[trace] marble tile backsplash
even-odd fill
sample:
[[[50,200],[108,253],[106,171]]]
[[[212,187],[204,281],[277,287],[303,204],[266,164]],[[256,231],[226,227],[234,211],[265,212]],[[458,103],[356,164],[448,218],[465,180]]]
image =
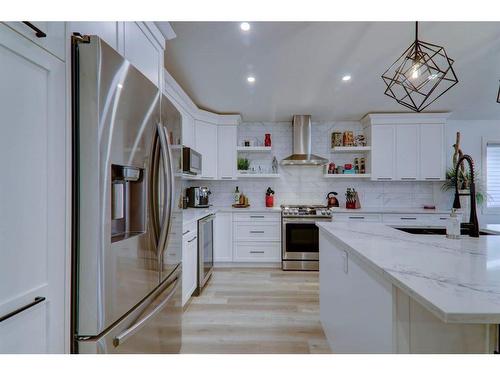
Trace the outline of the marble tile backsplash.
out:
[[[240,191],[248,196],[252,206],[261,207],[265,205],[265,192],[268,186],[276,192],[275,205],[286,204],[326,204],[326,195],[331,191],[336,191],[341,205],[345,205],[345,192],[348,187],[352,187],[358,190],[362,207],[421,207],[425,204],[437,204],[434,198],[439,196],[440,182],[380,182],[354,179],[350,180],[341,180],[327,179],[323,177],[324,167],[317,167],[279,166],[280,178],[240,179],[236,181],[189,181],[188,186],[208,186],[212,192],[211,203],[217,206],[226,206],[232,204],[234,191],[237,185]],[[270,167],[274,155],[278,161],[292,154],[292,129],[291,122],[260,122],[256,123],[241,123],[238,128],[238,145],[245,140],[250,140],[263,142],[265,133],[270,133],[272,138],[272,153],[239,153],[239,157],[247,157],[250,161],[250,166],[256,169],[260,166],[263,171]],[[312,152],[340,164],[352,162],[353,154],[330,154],[330,148],[331,132],[336,131],[353,130],[355,134],[362,133],[362,125],[358,122],[320,122],[312,124]]]

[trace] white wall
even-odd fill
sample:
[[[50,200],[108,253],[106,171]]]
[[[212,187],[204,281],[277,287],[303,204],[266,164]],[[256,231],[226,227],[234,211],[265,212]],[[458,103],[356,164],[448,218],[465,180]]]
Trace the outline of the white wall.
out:
[[[482,150],[482,143],[483,137],[487,138],[500,139],[500,121],[484,121],[480,120],[470,121],[457,121],[449,120],[446,126],[445,134],[446,144],[447,166],[452,167],[452,156],[454,151],[452,147],[455,142],[456,136],[456,132],[460,130],[461,136],[461,148],[464,154],[469,154],[473,159],[475,163],[475,170],[479,172],[480,181],[483,182],[483,169]],[[486,214],[481,208],[477,211],[480,224],[493,223],[500,223],[500,214]],[[440,207],[451,207],[452,201],[452,193],[441,193],[438,189],[435,194]],[[479,184],[485,187],[484,183]]]
[[[268,186],[276,191],[275,205],[300,203],[305,204],[326,204],[326,194],[331,191],[336,191],[341,204],[345,206],[344,193],[348,187],[354,187],[359,193],[362,206],[367,207],[421,207],[425,204],[434,204],[434,190],[439,191],[440,183],[432,182],[380,182],[356,179],[348,180],[336,180],[323,178],[323,167],[316,167],[280,166],[279,171],[282,176],[278,179],[240,179],[236,181],[216,181],[190,182],[190,186],[206,185],[212,190],[211,203],[215,205],[227,206],[231,204],[235,187],[239,186],[240,191],[249,196],[251,205],[255,207],[261,207],[265,205],[265,192]],[[263,142],[265,133],[271,133],[273,149],[271,153],[265,154],[246,154],[249,159],[253,160],[251,165],[270,165],[274,155],[279,161],[292,153],[292,128],[290,122],[259,122],[257,123],[241,123],[238,128],[238,138],[239,142],[245,139],[258,139]],[[331,131],[353,130],[360,133],[362,129],[360,122],[322,122],[313,124],[312,137],[312,152],[333,161],[337,164],[351,163],[354,156],[350,154],[339,154],[331,155],[330,150]]]

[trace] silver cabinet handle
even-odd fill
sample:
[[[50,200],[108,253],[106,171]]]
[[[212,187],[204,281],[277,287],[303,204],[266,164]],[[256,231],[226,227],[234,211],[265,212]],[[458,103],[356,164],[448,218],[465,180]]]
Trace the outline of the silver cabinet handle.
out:
[[[449,218],[444,217],[440,217],[439,220],[446,220]]]
[[[363,216],[349,216],[349,219],[365,219],[365,217]]]
[[[28,309],[44,301],[47,298],[38,296],[31,302],[19,308],[4,315],[0,317],[0,322],[4,321]]]
[[[262,251],[259,251],[251,250],[250,253],[253,254],[262,254],[266,252]]]
[[[197,236],[194,237],[190,240],[186,241],[189,243],[193,242],[196,238],[197,240]]]
[[[416,180],[416,178],[412,177],[402,177],[401,180]]]
[[[186,230],[188,231],[183,232],[183,235],[185,235],[189,233],[190,231],[191,230]]]
[[[148,314],[142,318],[138,320],[130,327],[115,337],[112,344],[116,347],[123,343],[136,332],[145,324],[152,318],[160,312],[170,300],[176,292],[179,285],[179,280],[180,279],[176,278],[172,285],[173,285],[172,291],[167,295],[163,301]]]
[[[377,180],[382,180],[380,181],[387,180],[392,180],[392,177],[377,177]]]
[[[250,218],[265,218],[265,216],[261,215],[251,215]]]
[[[417,220],[417,218],[415,217],[400,217],[401,220]]]
[[[234,178],[233,177],[225,176],[221,176],[221,179],[229,180]]]
[[[250,231],[250,233],[255,234],[262,234],[266,232],[264,231]]]
[[[439,177],[425,177],[425,180],[441,180],[441,178]]]

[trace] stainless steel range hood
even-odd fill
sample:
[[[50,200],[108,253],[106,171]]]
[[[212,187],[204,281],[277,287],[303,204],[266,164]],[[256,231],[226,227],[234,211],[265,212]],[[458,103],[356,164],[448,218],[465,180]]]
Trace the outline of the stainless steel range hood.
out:
[[[324,165],[328,163],[327,159],[318,156],[311,153],[312,144],[311,143],[311,115],[293,115],[293,154],[281,161],[281,165],[290,165],[315,166]]]

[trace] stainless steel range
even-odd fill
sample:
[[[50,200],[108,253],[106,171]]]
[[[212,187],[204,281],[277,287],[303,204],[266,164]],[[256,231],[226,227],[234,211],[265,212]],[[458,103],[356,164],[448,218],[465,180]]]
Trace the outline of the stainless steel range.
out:
[[[311,271],[319,270],[319,232],[315,222],[320,221],[332,221],[332,213],[326,206],[304,205],[282,205],[282,270],[306,270]]]

